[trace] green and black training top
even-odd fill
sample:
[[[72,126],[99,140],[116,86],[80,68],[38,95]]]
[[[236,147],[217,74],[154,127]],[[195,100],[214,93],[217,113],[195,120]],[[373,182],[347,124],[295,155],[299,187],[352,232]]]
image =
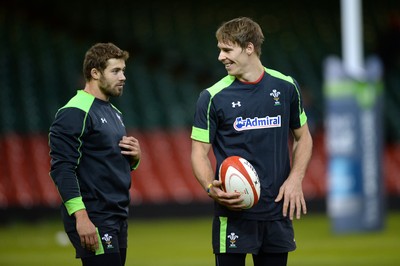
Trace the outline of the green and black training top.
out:
[[[53,123],[50,128],[49,135],[49,141],[51,161],[50,175],[58,190],[63,202],[63,214],[66,230],[75,228],[75,220],[72,213],[85,207],[91,220],[96,226],[113,224],[120,219],[128,218],[128,209],[130,201],[129,191],[131,184],[131,168],[128,158],[121,154],[121,149],[118,145],[121,138],[127,134],[123,121],[121,112],[108,102],[100,100],[82,90],[78,90],[77,94],[63,107],[57,112]]]
[[[222,79],[211,87],[202,91],[198,99],[195,112],[191,138],[198,141],[212,144],[213,150],[217,163],[215,178],[218,179],[218,170],[221,163],[226,157],[236,155],[247,159],[256,169],[260,179],[261,187],[261,197],[257,205],[250,209],[239,212],[234,212],[216,203],[215,214],[221,216],[241,216],[248,219],[265,220],[281,219],[282,215],[282,201],[278,203],[274,202],[280,187],[289,175],[290,169],[289,137],[290,129],[297,129],[306,123],[307,118],[303,108],[300,90],[296,81],[292,78],[270,69],[266,68],[260,80],[254,83],[244,83],[229,75]]]

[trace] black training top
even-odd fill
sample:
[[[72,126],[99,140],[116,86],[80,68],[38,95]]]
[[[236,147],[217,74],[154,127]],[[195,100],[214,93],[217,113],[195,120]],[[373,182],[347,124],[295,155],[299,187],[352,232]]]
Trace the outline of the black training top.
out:
[[[127,218],[130,199],[129,189],[131,184],[130,167],[129,159],[121,153],[121,149],[118,145],[121,138],[127,134],[122,118],[122,114],[111,103],[100,100],[80,89],[76,95],[63,107],[59,109],[50,128],[49,139],[51,162],[51,169],[50,174],[59,192],[63,202],[64,221],[67,230],[75,228],[75,219],[72,213],[85,207],[91,220],[96,226],[112,224],[121,219]]]
[[[307,118],[303,109],[301,95],[298,84],[295,80],[276,71],[265,68],[262,78],[257,83],[244,83],[231,76],[227,76],[200,94],[197,103],[191,137],[195,140],[212,144],[217,163],[215,178],[218,179],[218,170],[221,163],[226,157],[236,155],[247,159],[254,167],[259,175],[261,186],[261,196],[257,205],[250,209],[239,212],[231,211],[216,202],[215,214],[222,216],[238,216],[250,219],[261,220],[273,220],[282,218],[282,201],[278,203],[274,202],[280,187],[289,175],[290,168],[289,137],[290,129],[297,129],[306,123]]]

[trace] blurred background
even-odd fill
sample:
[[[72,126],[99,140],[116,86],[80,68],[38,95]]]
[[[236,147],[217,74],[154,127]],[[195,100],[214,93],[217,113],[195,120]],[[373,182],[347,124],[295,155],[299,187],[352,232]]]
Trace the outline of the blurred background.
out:
[[[48,130],[57,110],[83,86],[82,65],[85,51],[96,42],[113,42],[132,55],[127,63],[127,81],[123,97],[111,101],[124,113],[127,130],[141,141],[143,156],[139,169],[132,173],[132,216],[141,217],[195,215],[210,215],[212,210],[211,202],[192,174],[190,163],[190,132],[195,103],[199,92],[226,75],[224,68],[217,60],[218,54],[214,32],[222,22],[238,16],[248,16],[260,23],[266,37],[261,58],[264,65],[296,78],[302,89],[305,105],[314,142],[313,156],[304,183],[304,192],[309,204],[309,212],[324,212],[326,208],[327,182],[327,156],[325,147],[323,77],[322,61],[329,55],[341,56],[340,0],[318,1],[253,1],[102,1],[29,1],[15,0],[0,2],[0,222],[7,223],[18,219],[27,220],[59,215],[60,198],[49,176],[49,151],[47,143]],[[382,179],[385,195],[385,204],[389,210],[400,210],[400,5],[398,0],[363,0],[363,44],[365,56],[378,55],[384,64],[384,108],[383,112],[384,130],[384,150],[382,156]]]

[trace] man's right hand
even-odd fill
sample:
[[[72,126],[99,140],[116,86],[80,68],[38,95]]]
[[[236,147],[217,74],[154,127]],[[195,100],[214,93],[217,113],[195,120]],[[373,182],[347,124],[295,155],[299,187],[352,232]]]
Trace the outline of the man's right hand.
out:
[[[84,210],[79,210],[74,213],[74,215],[76,219],[76,229],[80,237],[81,245],[85,248],[93,252],[97,250],[99,246],[98,239],[98,237],[95,225],[90,220],[86,210],[82,209]]]
[[[232,210],[240,211],[241,210],[246,206],[243,202],[243,198],[242,198],[240,193],[236,192],[234,192],[228,193],[223,190],[222,189],[222,182],[218,180],[214,180],[211,187],[210,188],[209,196],[219,203],[219,204],[223,205]]]

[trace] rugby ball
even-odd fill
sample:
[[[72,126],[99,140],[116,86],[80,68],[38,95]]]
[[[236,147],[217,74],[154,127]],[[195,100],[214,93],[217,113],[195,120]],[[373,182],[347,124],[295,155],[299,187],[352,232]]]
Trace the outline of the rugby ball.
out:
[[[258,175],[252,164],[245,159],[239,156],[230,156],[225,159],[221,164],[219,170],[219,179],[222,183],[222,189],[226,192],[240,192],[244,200],[245,205],[244,209],[248,209],[252,207],[257,204],[260,196],[260,184]]]

